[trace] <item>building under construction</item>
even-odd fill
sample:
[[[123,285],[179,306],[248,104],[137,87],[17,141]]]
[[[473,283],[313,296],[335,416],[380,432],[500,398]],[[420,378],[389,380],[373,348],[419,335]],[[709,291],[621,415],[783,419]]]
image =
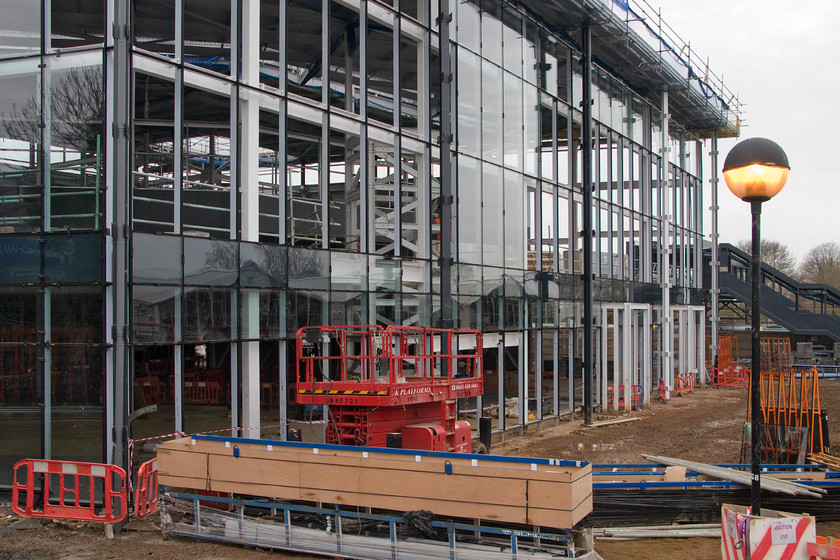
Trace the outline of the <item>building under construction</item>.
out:
[[[233,430],[233,435],[285,437],[290,420],[319,421],[328,411],[295,403],[289,387],[295,380],[295,334],[301,327],[363,325],[472,329],[480,332],[484,395],[460,399],[460,412],[501,410],[495,430],[523,430],[557,420],[572,410],[609,409],[647,401],[655,390],[671,391],[678,375],[705,378],[706,354],[702,269],[704,236],[716,228],[703,223],[704,192],[716,192],[716,170],[703,170],[703,152],[716,152],[717,137],[738,135],[738,101],[644,0],[434,0],[81,0],[50,0],[39,8],[5,2],[0,38],[0,486],[10,486],[13,462],[26,456],[127,465],[146,439],[175,434]]]

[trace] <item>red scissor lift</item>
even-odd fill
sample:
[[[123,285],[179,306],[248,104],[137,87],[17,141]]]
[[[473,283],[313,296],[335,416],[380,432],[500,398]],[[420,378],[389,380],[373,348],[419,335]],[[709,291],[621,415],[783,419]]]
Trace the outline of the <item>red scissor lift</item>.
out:
[[[408,326],[326,326],[299,328],[296,339],[297,381],[294,393],[298,405],[328,405],[327,442],[344,445],[382,447],[390,445],[406,448],[438,451],[471,452],[471,430],[469,422],[456,420],[456,399],[479,396],[483,393],[482,364],[482,341],[480,331],[463,329],[437,329]]]

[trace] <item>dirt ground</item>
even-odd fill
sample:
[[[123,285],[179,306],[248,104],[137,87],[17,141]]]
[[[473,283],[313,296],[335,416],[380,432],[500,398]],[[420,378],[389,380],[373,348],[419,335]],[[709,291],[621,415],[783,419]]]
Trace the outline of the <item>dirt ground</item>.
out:
[[[642,454],[661,455],[709,463],[733,463],[739,460],[741,441],[747,406],[747,391],[739,388],[698,388],[689,394],[672,398],[667,404],[656,399],[650,407],[627,414],[598,415],[596,422],[627,419],[631,421],[596,427],[584,427],[578,419],[555,427],[529,433],[492,445],[491,454],[546,457],[589,461],[595,464],[612,463],[644,463]],[[268,558],[299,559],[310,557],[209,542],[164,536],[152,526],[141,526],[149,531],[127,531],[108,540],[101,525],[59,521],[44,524],[16,518],[6,504],[0,507],[0,560],[39,560],[55,558],[69,560],[113,559],[118,560],[172,559],[235,560]],[[720,538],[692,538],[688,539],[651,539],[622,541],[596,540],[594,549],[606,560],[707,560],[720,558]],[[828,411],[830,437],[840,438],[840,381],[823,379],[820,385],[821,406]],[[817,524],[818,535],[840,537],[840,523]]]

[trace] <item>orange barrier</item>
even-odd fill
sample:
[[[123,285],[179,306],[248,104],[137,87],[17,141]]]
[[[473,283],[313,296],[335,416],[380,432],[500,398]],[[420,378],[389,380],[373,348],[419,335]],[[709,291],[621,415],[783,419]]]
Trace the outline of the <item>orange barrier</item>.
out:
[[[159,511],[158,505],[159,493],[157,463],[157,459],[151,459],[140,466],[137,473],[137,486],[134,498],[134,516],[138,519],[143,519],[149,515]]]
[[[713,384],[717,386],[748,387],[750,378],[751,370],[740,366],[731,366],[723,368],[713,368]]]
[[[183,402],[189,404],[220,404],[221,385],[217,382],[209,381],[193,381],[184,383],[184,393]]]
[[[660,379],[659,384],[659,395],[661,400],[666,401],[668,400],[666,392],[666,387],[665,383],[663,379]]]
[[[676,395],[680,395],[692,391],[694,388],[694,375],[691,373],[681,373],[675,375],[675,389],[674,391]]]
[[[631,408],[638,408],[641,403],[641,398],[640,393],[641,387],[638,385],[631,385]],[[618,390],[618,407],[621,408],[625,406],[625,385],[619,385]],[[607,385],[607,407],[609,410],[614,401],[613,392],[615,388],[611,385]]]
[[[134,379],[139,387],[144,397],[144,401],[147,405],[152,404],[159,404],[165,402],[166,398],[166,384],[156,377],[142,377]]]
[[[126,518],[127,502],[126,472],[118,466],[105,464],[35,459],[24,459],[14,464],[14,477],[12,497],[12,509],[16,514],[29,517],[56,518],[113,523]],[[36,492],[43,500],[36,510]],[[96,500],[101,497],[103,507],[97,508]],[[40,482],[41,488],[36,491],[36,481]],[[22,483],[19,479],[20,475],[26,478]]]

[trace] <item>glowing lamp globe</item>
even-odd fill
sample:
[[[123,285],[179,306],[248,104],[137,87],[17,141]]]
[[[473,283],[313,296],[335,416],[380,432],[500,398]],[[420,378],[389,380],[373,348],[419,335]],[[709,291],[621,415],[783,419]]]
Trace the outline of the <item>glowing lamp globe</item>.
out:
[[[751,138],[736,144],[728,154],[724,163],[723,172],[725,181],[731,192],[746,202],[763,202],[770,199],[780,192],[786,182],[790,168],[787,156],[780,146],[771,140],[763,138]]]

